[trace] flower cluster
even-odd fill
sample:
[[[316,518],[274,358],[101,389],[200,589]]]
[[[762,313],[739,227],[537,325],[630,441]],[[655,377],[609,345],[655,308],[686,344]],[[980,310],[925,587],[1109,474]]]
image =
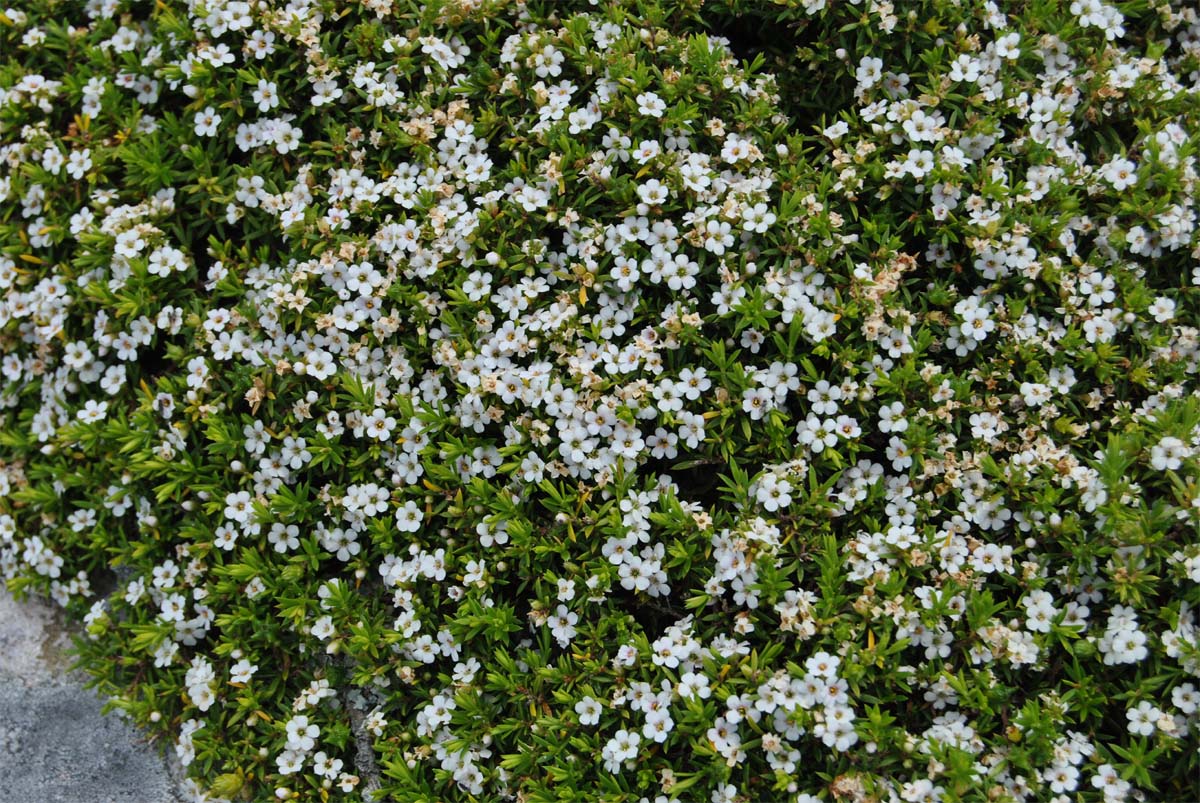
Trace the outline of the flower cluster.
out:
[[[607,1],[477,0],[291,0],[134,3],[96,0],[0,11],[0,576],[12,590],[46,592],[87,623],[80,658],[119,707],[174,742],[196,800],[618,800],[638,803],[1186,799],[1200,795],[1200,630],[1200,220],[1200,14],[1184,2],[1026,4],[805,0]]]

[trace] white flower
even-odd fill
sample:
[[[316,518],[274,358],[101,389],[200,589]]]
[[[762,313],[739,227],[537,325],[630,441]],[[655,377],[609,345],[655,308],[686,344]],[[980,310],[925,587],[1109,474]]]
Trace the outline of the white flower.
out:
[[[300,751],[292,749],[286,749],[277,757],[276,761],[278,770],[281,775],[287,775],[296,773],[302,768],[304,760],[304,753]]]
[[[668,188],[656,179],[650,179],[644,184],[638,187],[637,192],[643,202],[651,206],[659,206],[665,202],[669,196]]]
[[[837,420],[830,418],[823,418],[810,414],[806,419],[798,424],[796,428],[799,443],[808,447],[815,453],[822,453],[826,448],[836,446],[838,438]]]
[[[1147,638],[1145,634],[1134,626],[1113,629],[1111,622],[1108,630],[1098,645],[1104,656],[1105,665],[1124,664],[1133,664],[1145,659],[1148,654],[1146,644]]]
[[[822,132],[824,136],[836,142],[849,131],[849,126],[844,120],[840,120],[825,128]]]
[[[1114,324],[1105,317],[1099,315],[1095,315],[1084,322],[1083,327],[1085,338],[1088,343],[1106,343],[1112,340],[1116,333],[1116,328]]]
[[[551,628],[551,632],[561,647],[566,647],[572,638],[577,634],[577,630],[574,626],[579,620],[578,615],[570,610],[564,605],[559,604],[557,608],[555,614],[548,618],[547,623]]]
[[[384,441],[390,439],[392,431],[396,426],[396,419],[387,415],[382,408],[376,408],[364,421],[367,436],[375,440]]]
[[[203,112],[197,112],[194,116],[195,129],[196,136],[216,136],[218,126],[222,118],[216,111],[215,107],[207,106]]]
[[[761,233],[766,232],[769,227],[776,222],[777,217],[769,208],[767,204],[761,202],[743,210],[742,217],[744,228],[748,231]]]
[[[316,738],[320,735],[319,726],[310,723],[309,718],[304,715],[299,715],[290,719],[285,726],[288,747],[292,750],[306,752],[314,747]]]
[[[644,737],[658,743],[665,742],[674,726],[674,722],[669,714],[669,710],[665,707],[647,712],[646,719],[642,732]]]
[[[337,776],[343,766],[344,762],[340,759],[330,757],[323,751],[318,751],[313,757],[313,770],[316,775],[320,777],[326,777],[331,779]]]
[[[638,94],[636,99],[639,113],[656,118],[661,118],[666,108],[666,104],[656,93],[650,92]]]
[[[52,174],[57,174],[61,170],[65,160],[63,154],[55,145],[43,151],[42,162],[42,167]]]
[[[585,696],[578,702],[574,705],[574,711],[579,715],[579,721],[581,725],[589,726],[598,724],[602,708],[599,702],[589,696]]]
[[[614,664],[621,666],[633,666],[637,659],[638,654],[635,646],[628,644],[620,646],[614,659]]]
[[[890,440],[886,452],[887,458],[892,461],[893,468],[897,471],[906,471],[913,463],[913,459],[911,451],[905,442],[897,436],[893,436]]]
[[[183,621],[186,611],[186,599],[182,594],[174,593],[164,597],[160,605],[160,618],[164,621],[172,621],[176,622]]]
[[[1116,191],[1120,192],[1137,183],[1136,166],[1133,162],[1122,157],[1117,157],[1104,166],[1102,173],[1103,177],[1111,184]]]
[[[72,152],[68,158],[67,167],[68,174],[74,179],[79,180],[83,178],[86,173],[93,165],[90,149],[85,148],[81,150]]]
[[[1076,788],[1079,772],[1077,768],[1069,764],[1063,763],[1056,763],[1042,771],[1042,777],[1050,786],[1051,791],[1057,794],[1072,791]]]
[[[1053,597],[1047,592],[1043,590],[1038,590],[1030,593],[1023,602],[1026,609],[1026,626],[1030,631],[1046,633],[1050,631],[1053,618],[1059,613],[1053,602]]]
[[[1162,715],[1162,711],[1147,701],[1143,700],[1134,708],[1127,710],[1128,729],[1131,734],[1137,736],[1151,736],[1157,727],[1157,723]]]
[[[880,418],[878,426],[879,431],[886,433],[894,432],[899,433],[906,431],[908,427],[908,422],[904,417],[904,404],[897,401],[881,407],[879,412]]]
[[[246,659],[242,659],[232,666],[230,670],[230,680],[234,683],[248,683],[259,667],[252,664]]]
[[[642,738],[636,733],[621,728],[607,743],[602,750],[602,757],[605,767],[609,772],[616,773],[620,771],[624,763],[636,757]]]
[[[1175,317],[1176,303],[1171,299],[1164,296],[1158,296],[1150,306],[1148,311],[1157,323],[1166,323],[1171,321]]]
[[[260,78],[255,89],[252,94],[252,99],[258,106],[260,112],[267,112],[279,105],[279,100],[277,86],[274,82],[268,81]]]
[[[917,179],[921,179],[934,169],[934,155],[932,151],[920,149],[911,149],[903,163],[903,169],[912,176]]]
[[[323,616],[318,619],[312,625],[312,635],[316,636],[323,641],[335,633],[334,624],[334,617],[328,616]]]
[[[710,682],[707,676],[686,671],[681,677],[676,690],[680,697],[689,699],[695,696],[705,700],[711,695]]]
[[[632,151],[632,157],[639,165],[643,165],[655,158],[661,153],[661,145],[655,140],[644,140],[638,143],[637,148]]]
[[[333,102],[343,96],[343,90],[339,88],[335,80],[331,79],[316,80],[312,83],[313,95],[311,101],[312,106],[319,107]]]
[[[750,157],[752,153],[752,146],[749,140],[736,134],[729,134],[725,139],[722,150],[722,160],[729,164],[735,164]]]
[[[165,640],[159,644],[154,653],[154,666],[160,668],[170,666],[179,649],[179,644],[172,640]]]
[[[103,401],[88,400],[82,409],[77,412],[77,418],[85,423],[94,423],[102,420],[106,417],[108,408],[108,403]]]
[[[199,711],[207,711],[215,701],[215,695],[210,685],[201,685],[187,689],[190,699]]]
[[[232,520],[243,524],[249,521],[252,513],[252,498],[249,492],[240,491],[227,494],[225,502],[226,506],[224,512],[225,517]]]
[[[1020,390],[1024,403],[1028,406],[1033,407],[1040,406],[1048,402],[1051,398],[1051,391],[1049,387],[1042,383],[1035,383],[1025,382],[1020,385]]]
[[[996,55],[1007,60],[1014,60],[1018,58],[1020,54],[1020,50],[1018,46],[1020,39],[1020,34],[1016,32],[1011,32],[998,38],[996,42]]]
[[[790,494],[792,487],[788,481],[772,473],[764,476],[760,482],[756,497],[765,510],[772,512],[788,507],[792,502]]]
[[[397,527],[402,532],[419,532],[423,519],[423,513],[413,500],[407,500],[402,507],[397,508],[396,515]]]
[[[705,249],[717,255],[725,254],[726,249],[733,245],[734,239],[731,233],[732,226],[727,222],[715,220],[708,220],[704,226],[703,232]]]
[[[274,33],[255,30],[250,36],[246,44],[250,51],[254,55],[256,59],[261,60],[275,52],[274,42],[275,38]]]
[[[214,532],[214,545],[225,551],[231,551],[234,547],[238,538],[239,534],[238,530],[230,524],[226,522],[218,526]]]
[[[281,554],[299,547],[299,528],[296,524],[286,525],[280,522],[274,522],[268,532],[267,539],[276,552]]]
[[[1097,768],[1097,774],[1092,777],[1091,781],[1093,786],[1098,789],[1104,789],[1106,799],[1117,799],[1124,794],[1123,789],[1128,789],[1128,784],[1122,780],[1114,766],[1106,763]]]
[[[856,70],[856,79],[859,91],[872,87],[879,82],[882,77],[882,71],[883,63],[881,58],[865,56],[862,57]]]
[[[1151,448],[1151,466],[1158,471],[1169,470],[1176,471],[1182,466],[1182,460],[1191,456],[1191,451],[1183,441],[1171,436],[1164,436],[1156,445]]]
[[[813,412],[819,415],[834,415],[838,409],[838,402],[843,396],[840,386],[830,384],[827,380],[823,379],[807,392],[807,399],[811,403]]]
[[[1172,702],[1183,714],[1188,715],[1194,714],[1200,707],[1200,698],[1194,685],[1190,683],[1184,683],[1174,688],[1172,692]]]

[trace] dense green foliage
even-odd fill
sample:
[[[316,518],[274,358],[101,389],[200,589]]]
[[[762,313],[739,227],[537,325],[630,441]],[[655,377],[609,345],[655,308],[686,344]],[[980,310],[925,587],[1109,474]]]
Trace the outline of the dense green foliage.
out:
[[[49,594],[88,623],[80,660],[115,705],[174,745],[197,800],[598,801],[1179,801],[1200,798],[1200,653],[1194,608],[1200,603],[1200,235],[1197,230],[1200,17],[1189,3],[764,0],[547,2],[28,0],[0,14],[0,569],[9,589]]]

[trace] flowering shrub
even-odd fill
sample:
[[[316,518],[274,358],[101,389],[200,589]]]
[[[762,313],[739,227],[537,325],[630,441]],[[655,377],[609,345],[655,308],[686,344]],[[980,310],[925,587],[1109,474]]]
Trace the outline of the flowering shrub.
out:
[[[1200,601],[1200,236],[1197,231],[1200,17],[1188,2],[983,3],[925,0],[524,3],[513,0],[37,2],[0,14],[0,460],[0,570],[12,590],[46,592],[88,623],[79,656],[116,707],[172,742],[197,800],[866,801],[1190,800],[1200,796],[1200,657],[1195,610]]]

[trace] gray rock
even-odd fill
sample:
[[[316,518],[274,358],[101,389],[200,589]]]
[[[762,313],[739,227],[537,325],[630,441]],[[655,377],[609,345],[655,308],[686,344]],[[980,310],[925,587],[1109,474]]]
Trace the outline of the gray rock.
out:
[[[93,690],[84,688],[85,677],[70,671],[66,650],[71,645],[59,611],[52,605],[41,600],[18,602],[0,585],[0,801],[7,803],[180,803],[177,773],[133,725],[113,713],[101,715],[102,702]]]

